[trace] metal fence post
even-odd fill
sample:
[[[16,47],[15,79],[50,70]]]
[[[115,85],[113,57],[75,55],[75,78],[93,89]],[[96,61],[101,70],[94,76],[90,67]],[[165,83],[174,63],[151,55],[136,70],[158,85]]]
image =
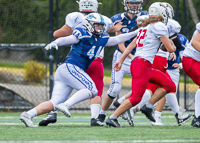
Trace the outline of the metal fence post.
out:
[[[49,60],[49,70],[50,74],[49,79],[49,83],[50,91],[49,89],[50,99],[52,94],[53,88],[53,58],[54,60],[53,53],[53,47],[50,51]],[[52,40],[53,42],[53,0],[49,0],[49,44]]]
[[[187,95],[186,97],[187,91],[187,77],[185,73],[184,74],[184,107],[187,111],[187,105],[186,107],[187,102],[186,104]],[[183,0],[183,27],[188,27],[187,26],[186,17],[187,16],[186,13],[186,2],[187,1]],[[187,36],[187,33],[186,28],[183,29],[183,34]]]

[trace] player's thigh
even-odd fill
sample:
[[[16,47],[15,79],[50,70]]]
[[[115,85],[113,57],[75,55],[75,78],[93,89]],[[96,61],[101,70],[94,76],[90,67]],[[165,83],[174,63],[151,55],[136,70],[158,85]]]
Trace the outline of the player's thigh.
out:
[[[167,70],[167,71],[170,76],[172,80],[175,84],[177,89],[178,89],[179,82],[180,74],[179,70],[177,69],[173,69],[175,70]]]
[[[91,91],[92,93],[96,93],[97,91],[95,84],[93,81],[85,71],[78,67],[74,65],[67,63],[64,67],[63,65],[63,69],[66,69],[62,71],[61,70],[60,74],[62,77],[62,81],[65,82],[66,82],[66,84],[74,89],[79,90],[83,89],[87,89]]]
[[[59,104],[65,102],[69,97],[73,89],[74,88],[72,88],[64,83],[59,81],[56,81],[55,79],[54,84],[54,85],[51,99],[49,100],[53,103],[54,107]]]

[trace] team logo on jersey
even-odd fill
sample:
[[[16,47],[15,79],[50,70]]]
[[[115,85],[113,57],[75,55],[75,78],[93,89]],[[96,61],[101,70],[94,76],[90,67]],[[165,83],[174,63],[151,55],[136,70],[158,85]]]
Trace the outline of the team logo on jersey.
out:
[[[122,32],[124,33],[128,33],[129,31],[129,29],[127,28],[122,28]]]

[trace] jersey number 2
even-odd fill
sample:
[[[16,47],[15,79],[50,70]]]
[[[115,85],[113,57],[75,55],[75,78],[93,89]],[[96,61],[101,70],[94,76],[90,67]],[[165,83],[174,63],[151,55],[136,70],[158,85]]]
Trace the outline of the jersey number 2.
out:
[[[144,39],[147,31],[147,29],[140,29],[139,31],[139,35],[137,37],[137,45],[135,46],[139,47],[143,47],[143,44],[140,43],[141,39]]]

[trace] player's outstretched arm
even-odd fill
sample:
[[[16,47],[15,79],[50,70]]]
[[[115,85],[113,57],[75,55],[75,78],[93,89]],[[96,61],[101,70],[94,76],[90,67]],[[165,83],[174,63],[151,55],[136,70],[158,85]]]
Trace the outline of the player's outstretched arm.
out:
[[[104,46],[113,46],[119,44],[128,40],[131,38],[136,36],[138,32],[138,30],[128,33],[122,34],[112,37],[110,37],[106,45]]]
[[[57,39],[46,46],[45,49],[48,50],[52,48],[53,47],[57,49],[58,49],[58,46],[61,46],[71,44],[75,44],[79,42],[79,38],[78,40],[74,35],[69,35],[71,36],[62,37]]]
[[[195,34],[194,38],[192,40],[191,44],[196,50],[200,52],[200,32],[196,33],[198,34]]]

